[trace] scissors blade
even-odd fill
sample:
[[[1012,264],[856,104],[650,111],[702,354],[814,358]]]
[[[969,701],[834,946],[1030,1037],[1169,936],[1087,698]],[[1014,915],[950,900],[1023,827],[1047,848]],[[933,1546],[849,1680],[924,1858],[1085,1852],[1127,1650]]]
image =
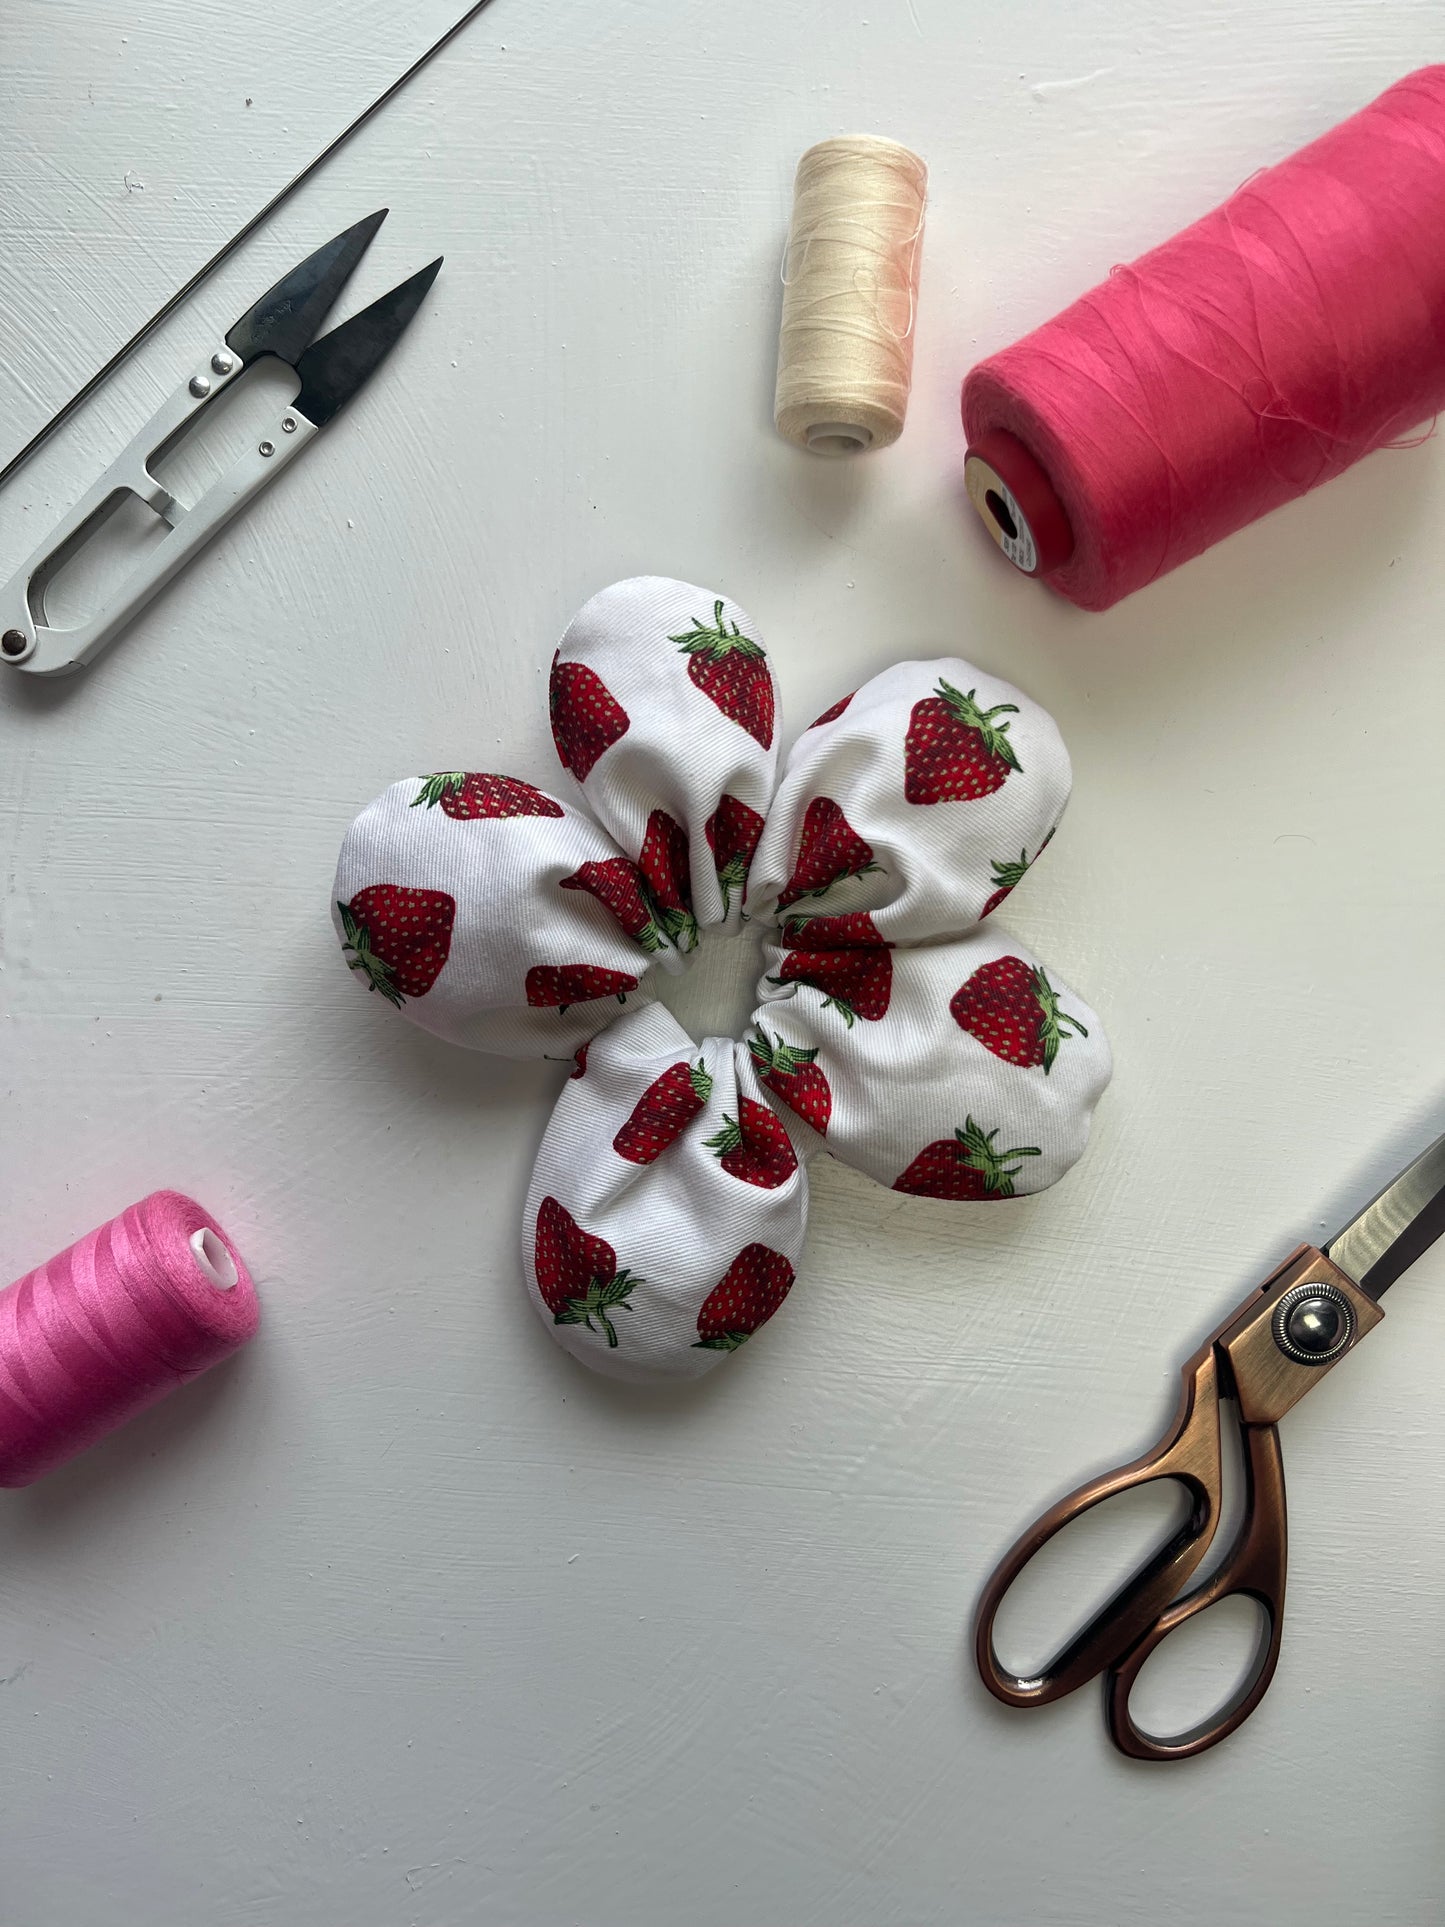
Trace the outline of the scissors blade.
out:
[[[293,367],[329,312],[388,212],[384,207],[350,227],[293,268],[232,326],[224,339],[246,367],[265,353],[276,356]]]
[[[324,426],[375,371],[415,315],[443,262],[440,257],[311,345],[295,363],[302,385],[292,406],[318,427]]]
[[[1443,1135],[1409,1166],[1324,1247],[1325,1254],[1375,1300],[1445,1232],[1445,1139]]]

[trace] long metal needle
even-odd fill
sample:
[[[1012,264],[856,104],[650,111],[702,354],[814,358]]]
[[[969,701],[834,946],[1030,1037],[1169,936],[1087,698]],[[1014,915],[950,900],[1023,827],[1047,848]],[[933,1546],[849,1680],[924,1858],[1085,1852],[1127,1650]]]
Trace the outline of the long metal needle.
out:
[[[43,445],[152,332],[306,180],[336,152],[490,4],[490,0],[476,0],[461,17],[229,239],[105,363],[0,470],[0,488]]]

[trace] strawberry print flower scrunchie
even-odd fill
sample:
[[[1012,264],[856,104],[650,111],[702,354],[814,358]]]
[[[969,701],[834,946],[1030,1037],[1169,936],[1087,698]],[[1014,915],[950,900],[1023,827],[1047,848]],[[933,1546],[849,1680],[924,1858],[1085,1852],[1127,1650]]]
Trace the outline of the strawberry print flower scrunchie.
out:
[[[1071,787],[1069,760],[1052,719],[1018,690],[955,659],[897,664],[837,701],[800,736],[778,776],[780,714],[776,685],[755,625],[724,595],[651,576],[618,583],[591,598],[568,628],[552,666],[549,710],[556,747],[592,812],[514,777],[454,770],[402,779],[360,815],[342,845],[333,917],[354,980],[425,1028],[458,1043],[511,1056],[575,1059],[538,1154],[524,1216],[524,1260],[530,1296],[557,1340],[590,1367],[627,1379],[698,1377],[772,1318],[793,1285],[807,1222],[809,1159],[826,1150],[900,1193],[951,1201],[999,1201],[1046,1189],[1078,1159],[1112,1065],[1099,1018],[992,917],[1053,836]],[[709,933],[749,925],[760,933],[759,1003],[746,1037],[693,1040],[652,994],[655,971],[678,971]]]

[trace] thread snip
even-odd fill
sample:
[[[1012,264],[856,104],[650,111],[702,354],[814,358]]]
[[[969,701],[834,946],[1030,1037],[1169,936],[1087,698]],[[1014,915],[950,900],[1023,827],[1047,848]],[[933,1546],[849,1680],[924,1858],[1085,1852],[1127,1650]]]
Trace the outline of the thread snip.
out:
[[[252,1280],[234,1244],[198,1203],[176,1192],[156,1192],[0,1292],[0,1487],[23,1487],[60,1466],[176,1387],[198,1376],[239,1348],[258,1328],[259,1308]]]
[[[1328,481],[1374,450],[1406,441],[1445,405],[1445,65],[1409,74],[1356,115],[1283,162],[1248,179],[1223,206],[1105,281],[1050,322],[973,369],[962,388],[969,491],[989,532],[1012,561],[1084,609],[1105,609],[1272,510]]]
[[[784,292],[775,401],[775,425],[787,441],[815,453],[842,456],[888,446],[903,429],[910,391],[928,169],[918,155],[896,142],[872,135],[827,139],[806,151],[797,167],[792,215],[783,269]]]

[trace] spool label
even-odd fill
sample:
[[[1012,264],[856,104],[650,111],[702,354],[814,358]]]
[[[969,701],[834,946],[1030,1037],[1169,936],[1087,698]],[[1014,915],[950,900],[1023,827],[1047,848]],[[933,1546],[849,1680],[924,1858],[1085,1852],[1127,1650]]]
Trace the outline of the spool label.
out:
[[[1007,558],[1023,573],[1034,576],[1039,570],[1039,555],[1031,528],[1012,490],[992,466],[977,455],[970,455],[965,464],[965,479],[967,491],[988,532]]]

